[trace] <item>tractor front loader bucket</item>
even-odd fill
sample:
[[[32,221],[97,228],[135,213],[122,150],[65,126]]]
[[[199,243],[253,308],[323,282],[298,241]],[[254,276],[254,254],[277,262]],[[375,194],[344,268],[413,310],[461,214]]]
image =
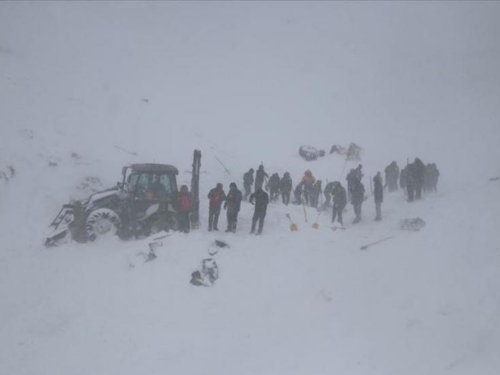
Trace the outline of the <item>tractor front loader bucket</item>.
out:
[[[72,204],[65,204],[60,211],[49,227],[51,229],[51,233],[46,237],[45,242],[45,246],[56,246],[64,240],[71,239],[72,235],[70,226],[75,222],[75,217],[76,205]]]

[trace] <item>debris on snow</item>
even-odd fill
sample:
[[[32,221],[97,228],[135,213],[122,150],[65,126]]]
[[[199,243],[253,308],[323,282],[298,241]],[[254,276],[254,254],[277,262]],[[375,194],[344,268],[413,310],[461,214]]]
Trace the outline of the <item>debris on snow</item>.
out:
[[[202,260],[200,268],[192,273],[190,282],[192,285],[209,287],[213,286],[215,282],[219,276],[218,267],[215,259],[211,258],[207,258]]]
[[[401,230],[414,231],[418,231],[424,227],[425,227],[426,223],[423,219],[419,218],[408,218],[401,220],[399,223],[399,229]]]

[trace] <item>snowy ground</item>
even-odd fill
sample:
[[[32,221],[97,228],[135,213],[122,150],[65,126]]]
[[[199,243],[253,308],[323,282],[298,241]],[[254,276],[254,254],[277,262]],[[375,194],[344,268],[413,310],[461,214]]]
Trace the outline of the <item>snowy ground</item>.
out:
[[[498,107],[498,57],[485,35],[495,35],[498,5],[453,5],[451,14],[476,21],[459,34],[444,5],[392,6],[391,27],[378,31],[343,34],[345,51],[338,56],[328,55],[330,18],[320,16],[335,9],[339,31],[352,31],[347,15],[363,23],[384,23],[384,12],[370,5],[320,4],[242,5],[156,3],[111,5],[72,5],[68,3],[1,3],[0,8],[0,168],[9,178],[0,180],[0,374],[18,375],[45,374],[403,374],[499,374],[500,362],[500,235],[498,229],[500,206],[500,181],[488,182],[490,176],[500,175]],[[385,195],[382,223],[373,222],[375,208],[371,197],[364,204],[364,222],[354,227],[352,208],[345,214],[346,230],[331,231],[328,213],[319,217],[320,229],[310,228],[318,214],[309,208],[307,224],[300,206],[270,205],[263,236],[249,235],[252,207],[244,202],[236,234],[206,232],[207,200],[202,201],[202,228],[187,235],[178,233],[165,239],[155,261],[144,263],[148,240],[124,242],[114,238],[86,245],[71,243],[49,250],[42,246],[47,227],[63,203],[117,183],[123,164],[150,161],[172,163],[180,168],[179,183],[188,183],[193,148],[202,149],[202,197],[217,183],[241,182],[243,173],[263,161],[269,173],[290,171],[295,184],[308,167],[320,179],[338,180],[345,162],[334,155],[308,164],[295,154],[304,142],[328,149],[334,143],[347,144],[352,140],[363,146],[364,183],[369,191],[369,178],[396,158],[400,165],[417,156],[437,162],[442,174],[439,192],[409,205],[400,192]],[[368,68],[359,62],[384,50],[413,51],[415,43],[430,54],[426,63],[412,65],[416,78],[394,64],[398,79],[389,86],[376,58]],[[213,288],[198,288],[189,284],[190,276],[216,238],[231,245],[216,255],[221,275]],[[399,231],[398,220],[418,216],[428,223],[420,232]],[[404,29],[408,39],[385,44],[386,33],[406,22],[416,29]],[[390,236],[394,237],[363,252],[360,246]],[[412,107],[414,97],[401,87],[413,84],[419,105]],[[217,25],[195,22],[202,17],[220,17]],[[289,232],[288,212],[299,226],[299,232]],[[325,76],[335,88],[326,94]],[[425,35],[419,37],[421,21],[426,20]],[[226,173],[214,156],[224,162],[231,173]],[[222,214],[219,227],[224,229],[226,221]],[[409,63],[401,52],[401,66]],[[338,99],[326,103],[325,95]],[[377,99],[370,96],[377,86]]]

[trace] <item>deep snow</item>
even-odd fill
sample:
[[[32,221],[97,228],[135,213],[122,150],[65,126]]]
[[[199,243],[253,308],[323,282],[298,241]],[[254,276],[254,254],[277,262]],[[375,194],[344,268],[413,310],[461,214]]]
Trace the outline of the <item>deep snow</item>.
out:
[[[488,177],[500,175],[499,88],[498,3],[229,3],[150,3],[0,3],[0,171],[15,167],[15,176],[0,181],[0,374],[399,374],[498,374],[500,367],[500,286],[499,181],[488,182]],[[373,223],[374,205],[371,197],[364,203],[364,222],[351,226],[352,208],[348,206],[345,231],[331,231],[328,213],[319,216],[320,229],[311,229],[317,214],[310,208],[306,225],[301,207],[270,205],[263,237],[249,235],[252,206],[244,203],[236,235],[206,232],[207,200],[202,199],[202,228],[187,235],[176,234],[164,240],[156,261],[144,263],[148,240],[124,242],[114,238],[84,245],[73,243],[48,250],[42,246],[47,227],[63,203],[117,183],[123,164],[152,161],[170,163],[180,167],[179,183],[188,183],[193,148],[202,149],[202,198],[216,182],[241,184],[243,172],[263,161],[269,173],[290,171],[295,185],[307,167],[320,179],[338,180],[345,162],[335,155],[308,164],[297,156],[298,146],[306,143],[328,150],[333,143],[347,145],[351,140],[363,146],[364,183],[395,158],[401,166],[416,156],[437,163],[442,173],[439,192],[409,205],[400,192],[385,195],[382,223]],[[223,239],[232,246],[216,254],[221,276],[213,288],[196,288],[188,283],[191,275],[215,239]],[[421,216],[428,225],[418,233],[398,230],[399,219]],[[388,236],[394,238],[362,252],[360,246]],[[285,214],[290,212],[300,231],[291,234]],[[216,156],[231,170],[225,173]]]

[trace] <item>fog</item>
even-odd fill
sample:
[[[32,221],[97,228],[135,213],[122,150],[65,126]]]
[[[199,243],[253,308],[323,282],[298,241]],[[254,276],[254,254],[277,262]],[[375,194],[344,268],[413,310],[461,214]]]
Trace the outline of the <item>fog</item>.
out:
[[[491,1],[331,2],[213,2],[95,2],[0,2],[0,172],[13,165],[18,175],[8,182],[0,181],[0,219],[5,247],[0,253],[1,294],[7,306],[0,313],[0,348],[9,348],[0,365],[5,362],[10,374],[31,374],[34,368],[23,363],[32,359],[40,374],[60,373],[199,373],[211,356],[216,365],[211,373],[256,374],[326,374],[330,348],[338,354],[331,369],[348,374],[438,374],[447,372],[493,374],[498,371],[498,276],[497,215],[498,187],[488,183],[488,178],[500,175],[500,3]],[[321,236],[306,230],[291,239],[285,214],[302,215],[302,211],[275,206],[269,215],[269,235],[258,242],[247,236],[251,206],[242,208],[242,233],[235,237],[236,250],[220,256],[226,261],[225,280],[214,294],[191,292],[184,275],[214,237],[206,233],[207,194],[216,182],[241,184],[243,172],[263,162],[269,172],[291,172],[296,185],[305,169],[311,169],[318,178],[334,180],[355,165],[334,154],[310,163],[297,157],[300,145],[310,145],[328,151],[333,144],[348,146],[352,141],[361,146],[366,188],[369,179],[395,159],[401,167],[417,158],[436,163],[441,171],[440,191],[414,207],[405,203],[403,193],[386,198],[388,217],[381,228],[370,222],[343,235],[326,232],[330,214],[324,215]],[[77,184],[90,175],[109,187],[121,178],[121,167],[133,162],[169,163],[180,167],[179,182],[189,184],[192,150],[202,150],[202,228],[188,237],[175,237],[174,244],[186,252],[172,252],[152,273],[140,267],[135,252],[144,243],[68,244],[48,253],[40,246],[45,229],[62,204],[89,193]],[[383,255],[363,258],[349,248],[391,234],[397,220],[422,215],[432,229],[400,240]],[[170,341],[144,322],[126,338],[121,330],[133,324],[135,313],[159,321],[160,328],[172,335]],[[351,309],[375,309],[375,318],[359,329],[359,320],[350,319]],[[167,303],[157,301],[153,290],[179,303],[170,316],[157,317]],[[391,340],[387,346],[403,359],[391,364],[392,357],[375,348],[386,332]],[[95,352],[110,349],[101,337],[116,343],[117,355],[108,360]],[[206,312],[220,330],[205,328],[194,311]],[[53,354],[43,351],[44,344],[68,356],[67,363],[52,362]],[[91,367],[75,350],[88,350],[101,361]],[[111,315],[128,309],[130,297],[142,302],[113,322]],[[267,264],[255,285],[248,281],[258,264]],[[417,335],[391,325],[401,319],[409,330],[420,327]],[[301,359],[288,366],[281,365],[290,352]],[[75,334],[91,332],[70,350]],[[302,259],[301,246],[314,252],[309,260]],[[183,342],[186,333],[200,340],[197,344]],[[333,243],[341,253],[321,253]],[[234,337],[223,329],[225,321],[237,332]],[[276,337],[269,339],[265,331],[277,326]],[[268,305],[285,317],[268,316]],[[418,281],[431,296],[421,298]],[[290,290],[282,289],[283,279],[291,281]],[[113,306],[106,311],[110,296],[117,296]],[[108,290],[99,289],[114,274]],[[439,321],[446,313],[453,316],[446,323]],[[136,279],[130,276],[130,265],[136,267]],[[82,364],[81,372],[71,369],[71,364]],[[333,266],[334,281],[325,276]],[[220,352],[209,344],[212,340],[222,348]],[[225,357],[233,359],[224,372]],[[131,290],[129,295],[122,290],[123,282]],[[304,341],[297,345],[289,333]],[[472,247],[480,254],[476,259],[470,252]],[[433,350],[445,352],[442,357],[432,354]],[[253,330],[258,338],[246,340]],[[281,269],[282,259],[292,262]],[[151,284],[150,294],[140,294]],[[308,326],[318,318],[318,328]],[[96,275],[93,280],[81,267]],[[446,269],[448,260],[457,268]],[[298,289],[296,299],[288,294]],[[402,339],[408,347],[397,347]],[[86,297],[78,298],[80,287]],[[343,347],[340,338],[350,341]]]

